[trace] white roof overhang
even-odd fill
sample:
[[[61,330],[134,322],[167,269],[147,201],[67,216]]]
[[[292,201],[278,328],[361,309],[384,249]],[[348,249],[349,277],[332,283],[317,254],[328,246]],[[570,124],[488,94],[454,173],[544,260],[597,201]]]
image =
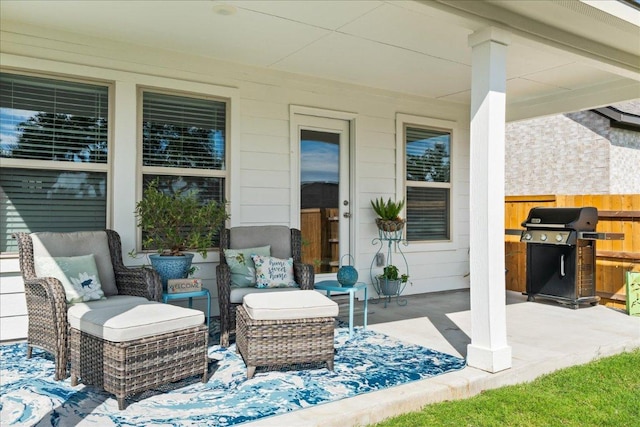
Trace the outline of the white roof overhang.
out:
[[[2,52],[10,53],[25,35],[40,37],[46,43],[47,31],[53,30],[76,36],[78,44],[100,39],[136,46],[158,48],[262,68],[288,72],[417,96],[469,104],[471,85],[471,49],[468,45],[468,35],[490,25],[512,33],[507,62],[507,119],[512,120],[600,106],[640,97],[640,11],[622,2],[586,0],[550,1],[461,0],[251,1],[25,1],[1,0],[0,5],[3,32],[13,37],[2,37]]]

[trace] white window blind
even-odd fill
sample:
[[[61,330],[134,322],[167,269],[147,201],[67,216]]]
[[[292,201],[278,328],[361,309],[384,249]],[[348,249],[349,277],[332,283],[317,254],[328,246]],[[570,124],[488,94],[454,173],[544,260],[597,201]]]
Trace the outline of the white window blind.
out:
[[[97,230],[106,228],[107,196],[109,86],[0,72],[0,157],[4,158],[0,176],[0,220],[4,226],[1,232],[0,252],[15,252],[17,248],[11,234],[16,232]]]
[[[164,94],[145,91],[143,95],[143,166],[152,166],[220,170],[224,170],[226,127],[226,103],[221,101]]]
[[[2,157],[18,159],[48,160],[99,163],[107,163],[107,145],[108,87],[4,73],[3,73],[0,76],[0,111],[2,123]]]

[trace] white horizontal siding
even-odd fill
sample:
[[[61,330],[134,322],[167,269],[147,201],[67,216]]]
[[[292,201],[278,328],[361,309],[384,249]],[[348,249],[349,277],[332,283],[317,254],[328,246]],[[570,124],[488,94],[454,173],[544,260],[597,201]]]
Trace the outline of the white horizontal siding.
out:
[[[232,118],[229,138],[231,191],[229,197],[233,225],[292,224],[290,202],[292,198],[289,118],[291,105],[353,113],[355,117],[355,188],[353,217],[356,237],[354,255],[361,278],[368,281],[370,262],[377,249],[371,242],[377,233],[369,200],[379,197],[395,197],[398,176],[402,180],[402,171],[396,170],[396,113],[403,113],[457,122],[459,130],[454,143],[456,197],[454,201],[457,216],[455,246],[444,253],[422,244],[407,252],[413,284],[405,289],[408,294],[468,287],[468,195],[469,159],[468,110],[452,103],[425,99],[287,73],[259,69],[145,47],[143,52],[136,46],[88,38],[78,44],[74,35],[21,27],[3,29],[0,39],[1,63],[5,66],[115,82],[117,95],[114,100],[117,120],[111,122],[118,140],[112,144],[115,162],[112,166],[120,178],[115,182],[130,182],[136,178],[135,105],[137,84],[231,97],[237,116]],[[0,315],[2,340],[21,338],[27,333],[24,298],[17,259],[4,257],[0,262]],[[125,253],[132,249],[137,231],[132,214],[136,190],[130,186],[122,191],[112,192],[112,226],[121,234]],[[215,268],[218,253],[210,253],[205,261],[196,255],[197,274],[212,294],[212,314],[218,314]],[[142,264],[144,259],[132,260],[125,255],[126,264]],[[204,300],[197,300],[193,306],[203,309]]]
[[[0,341],[6,341],[21,340],[27,337],[28,319],[26,315],[22,316],[8,316],[2,315],[1,319],[0,336]]]

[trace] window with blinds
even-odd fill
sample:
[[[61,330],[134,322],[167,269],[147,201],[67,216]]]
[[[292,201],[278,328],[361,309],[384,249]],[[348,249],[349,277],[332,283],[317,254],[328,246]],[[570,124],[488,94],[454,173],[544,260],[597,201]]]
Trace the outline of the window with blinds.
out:
[[[3,224],[0,252],[17,252],[17,246],[11,236],[13,232],[102,230],[106,227],[107,197],[109,86],[2,72],[0,76],[0,154],[3,166],[0,172],[0,198],[2,206],[0,220]]]
[[[405,132],[406,206],[406,238],[410,241],[433,241],[450,240],[450,197],[451,191],[450,168],[451,132],[406,125],[404,128]]]
[[[143,122],[142,127],[143,149],[143,166],[220,170],[225,169],[226,103],[216,100],[185,97],[144,91],[143,96]]]
[[[211,200],[221,203],[225,203],[226,165],[227,102],[217,99],[195,97],[141,90],[142,104],[142,120],[141,124],[143,185],[144,189],[152,181],[157,179],[161,190],[169,194],[191,191],[203,202]],[[152,250],[157,248],[143,247],[142,250]]]

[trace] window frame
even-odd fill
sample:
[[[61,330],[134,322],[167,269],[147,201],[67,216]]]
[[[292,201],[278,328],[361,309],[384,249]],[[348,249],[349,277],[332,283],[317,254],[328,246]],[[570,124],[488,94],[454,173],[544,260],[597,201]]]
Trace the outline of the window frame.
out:
[[[15,168],[35,170],[104,173],[106,185],[105,206],[105,229],[111,228],[113,217],[112,213],[113,205],[112,200],[113,188],[113,180],[112,167],[114,155],[114,131],[115,85],[113,81],[87,77],[77,77],[42,71],[31,71],[6,67],[0,67],[0,72],[10,74],[74,83],[101,86],[107,88],[107,156],[106,163],[97,163],[51,160],[2,158],[2,168]],[[1,257],[9,256],[13,257],[19,254],[15,252],[0,252]]]
[[[397,113],[396,118],[396,145],[397,185],[396,189],[397,199],[407,200],[407,187],[440,188],[445,188],[449,190],[449,239],[435,240],[416,240],[408,241],[409,245],[403,251],[408,252],[451,250],[456,248],[458,227],[457,220],[458,202],[458,185],[455,184],[460,160],[457,155],[460,150],[456,148],[460,134],[457,122],[421,116]],[[414,127],[450,133],[450,174],[448,183],[432,182],[415,182],[406,180],[406,135],[405,131],[407,127]],[[406,218],[406,205],[402,214]]]
[[[137,107],[136,134],[137,143],[136,154],[137,158],[136,203],[143,197],[144,187],[144,175],[151,175],[204,177],[209,178],[224,178],[224,198],[228,203],[229,199],[231,167],[230,169],[231,147],[230,141],[231,137],[231,98],[205,93],[143,85],[138,85],[136,92]],[[213,169],[184,168],[143,165],[143,120],[144,92],[150,92],[156,94],[216,101],[225,103],[225,133],[224,168],[219,170]],[[142,250],[142,230],[136,226],[136,251],[142,253],[153,253],[154,250]],[[194,262],[200,262],[204,260],[199,254],[195,253]],[[208,249],[211,251],[217,251],[217,247]]]

